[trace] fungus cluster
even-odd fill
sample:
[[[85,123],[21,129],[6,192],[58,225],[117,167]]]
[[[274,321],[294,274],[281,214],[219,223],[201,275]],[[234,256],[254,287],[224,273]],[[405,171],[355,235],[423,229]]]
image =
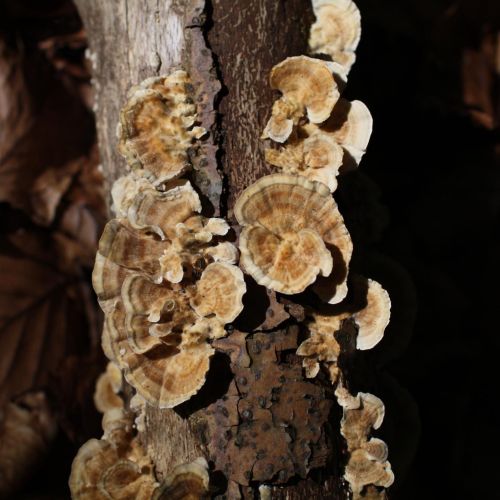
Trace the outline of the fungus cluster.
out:
[[[271,117],[264,131],[263,138],[269,138],[283,145],[273,149],[269,148],[265,151],[266,161],[285,173],[302,176],[325,184],[332,193],[337,189],[337,175],[358,166],[366,150],[372,131],[372,117],[367,107],[360,101],[348,101],[340,97],[344,81],[345,69],[338,64],[303,56],[289,58],[276,66],[271,73],[271,86],[281,91],[283,95],[274,105]],[[294,113],[284,114],[284,110],[289,109],[282,102],[294,102]],[[311,117],[309,96],[314,99],[315,112]],[[274,71],[279,67],[282,71]]]
[[[189,95],[189,78],[184,71],[175,71],[166,77],[149,79],[131,90],[128,102],[122,111],[119,130],[120,148],[132,171],[115,182],[112,189],[113,207],[117,217],[108,222],[99,243],[93,275],[93,283],[100,304],[106,316],[102,342],[105,353],[123,372],[126,379],[149,404],[162,408],[177,406],[198,392],[204,382],[214,350],[209,342],[225,335],[224,325],[233,321],[243,309],[242,298],[246,288],[242,273],[237,266],[238,251],[230,242],[221,240],[230,229],[224,219],[203,217],[200,197],[189,181],[181,176],[189,169],[188,150],[196,146],[193,141],[205,132],[197,127],[195,107]]]
[[[349,338],[353,349],[365,350],[374,347],[382,338],[390,317],[391,302],[388,294],[377,281],[349,275],[349,266],[353,249],[351,238],[332,195],[338,187],[338,176],[358,166],[366,150],[372,130],[372,117],[367,107],[360,101],[349,102],[341,97],[361,34],[360,14],[352,0],[312,0],[316,21],[311,30],[309,44],[312,53],[328,57],[330,61],[306,56],[289,57],[275,66],[270,73],[270,86],[281,94],[274,104],[262,137],[278,143],[265,150],[265,160],[281,172],[262,177],[244,191],[235,204],[234,214],[242,229],[239,242],[241,267],[260,284],[280,294],[294,295],[311,290],[324,304],[306,307],[308,337],[298,346],[297,353],[302,359],[306,378],[315,378],[323,368],[332,383],[349,396],[349,407],[344,406],[347,397],[338,401],[345,409],[340,431],[347,441],[349,458],[344,477],[350,484],[355,497],[384,495],[377,487],[388,487],[393,481],[385,443],[375,438],[368,440],[370,431],[379,427],[383,418],[383,403],[374,396],[367,394],[351,396],[343,385],[344,376],[337,362]],[[375,406],[382,414],[376,421],[370,421]]]
[[[328,369],[332,383],[335,383],[339,374],[337,360],[341,353],[341,346],[337,338],[346,322],[351,322],[356,330],[355,337],[355,347],[359,350],[369,350],[379,343],[389,322],[391,302],[388,294],[379,283],[373,280],[356,276],[351,281],[351,295],[341,303],[333,307],[325,305],[315,308],[308,308],[308,319],[306,323],[310,336],[298,347],[297,354],[303,357],[303,367],[308,378],[314,378],[319,372],[321,363]]]
[[[355,51],[359,43],[361,35],[361,18],[360,13],[355,3],[351,0],[312,0],[313,8],[316,20],[311,29],[309,41],[310,50],[316,54],[324,54],[329,56],[335,61],[342,65],[348,71],[354,63],[356,59]]]
[[[141,174],[157,186],[168,180],[177,178],[191,168],[187,153],[195,140],[201,137],[207,132],[203,128],[195,126],[196,118],[196,106],[187,90],[191,84],[188,74],[184,71],[178,69],[167,76],[149,78],[130,89],[126,106],[122,109],[118,126],[119,150],[133,170],[141,170]]]
[[[271,87],[281,91],[281,97],[274,103],[271,115],[262,136],[280,144],[275,148],[268,148],[265,154],[266,160],[282,172],[263,177],[244,191],[235,206],[235,217],[243,229],[240,237],[241,265],[260,284],[280,293],[291,294],[300,293],[311,285],[317,294],[328,303],[337,304],[347,296],[347,279],[352,250],[351,238],[331,193],[337,189],[337,175],[358,165],[366,149],[372,131],[372,118],[366,106],[359,101],[350,102],[340,98],[347,70],[340,64],[303,56],[288,58],[274,67],[270,77]]]
[[[153,465],[134,432],[133,414],[124,409],[124,402],[119,394],[121,387],[121,375],[115,364],[109,363],[105,373],[100,376],[96,384],[95,397],[96,405],[104,415],[102,420],[103,436],[99,439],[91,439],[80,448],[73,462],[69,483],[72,498],[76,500],[108,500],[133,499],[140,500],[184,498],[202,498],[208,490],[208,464],[201,458],[190,464],[179,465],[160,484],[156,479]]]
[[[377,487],[388,488],[394,481],[394,476],[390,464],[387,460],[388,454],[387,445],[381,440],[370,436],[372,429],[379,429],[384,419],[385,409],[382,401],[374,395],[367,393],[359,393],[354,397],[339,383],[336,392],[339,404],[343,407],[343,415],[341,423],[341,434],[346,440],[349,453],[349,457],[345,471],[345,478],[350,484],[353,494],[353,500],[367,497],[372,498],[384,498],[384,493],[379,491]]]
[[[264,158],[279,171],[259,179],[241,194],[233,210],[240,228],[239,249],[228,240],[229,225],[224,219],[204,216],[198,191],[186,176],[205,130],[198,126],[190,76],[180,69],[160,78],[150,78],[131,89],[118,126],[119,148],[131,171],[111,188],[115,218],[108,222],[99,243],[92,281],[105,317],[102,344],[110,363],[98,382],[94,401],[103,414],[104,437],[84,444],[74,462],[70,484],[75,498],[116,498],[117,487],[132,498],[203,498],[209,491],[208,465],[203,459],[176,467],[160,486],[155,481],[151,465],[133,434],[134,423],[119,394],[123,376],[136,391],[128,406],[138,414],[134,427],[144,429],[144,407],[172,408],[190,399],[204,384],[214,350],[230,353],[233,378],[225,395],[207,408],[208,456],[217,448],[213,462],[227,474],[229,485],[249,485],[253,480],[283,484],[296,475],[305,478],[312,468],[324,466],[327,449],[324,427],[329,418],[331,402],[324,395],[334,387],[322,388],[311,381],[322,372],[336,385],[335,395],[344,412],[340,429],[349,453],[345,474],[355,497],[383,498],[393,479],[385,443],[369,435],[383,423],[384,403],[370,394],[350,395],[338,360],[346,347],[362,350],[373,348],[382,338],[390,316],[390,298],[378,282],[351,275],[349,268],[354,246],[332,193],[336,192],[339,176],[358,166],[366,150],[372,130],[372,117],[364,103],[341,98],[360,37],[360,14],[352,0],[312,0],[316,18],[309,39],[311,52],[332,60],[301,56],[287,58],[272,69],[269,84],[281,94],[274,104],[261,138],[271,140]],[[305,339],[298,340],[298,327],[271,333],[234,331],[226,340],[226,327],[241,313],[246,287],[242,269],[260,285],[272,290],[275,304],[286,301],[305,312]],[[295,356],[294,362],[283,361],[287,355]]]
[[[96,406],[103,414],[102,424],[103,434],[102,439],[91,439],[80,448],[73,462],[69,483],[72,498],[76,500],[97,500],[127,498],[150,500],[158,486],[152,464],[133,432],[133,415],[125,410],[123,400],[120,395],[122,382],[120,370],[112,363],[108,363],[107,370],[98,378],[94,395]]]
[[[115,408],[123,408],[123,401],[119,394],[122,388],[122,375],[118,366],[112,362],[108,362],[105,372],[101,374],[97,380],[94,395],[94,403],[98,411],[102,413]]]

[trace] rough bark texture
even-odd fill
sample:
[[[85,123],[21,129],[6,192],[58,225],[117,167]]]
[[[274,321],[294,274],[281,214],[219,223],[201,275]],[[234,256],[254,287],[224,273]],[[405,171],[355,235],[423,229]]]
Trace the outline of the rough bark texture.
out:
[[[268,75],[272,66],[286,57],[307,52],[307,33],[313,19],[309,0],[215,0],[205,8],[202,0],[171,1],[143,0],[76,0],[88,33],[96,96],[96,117],[103,168],[110,183],[125,172],[125,163],[116,151],[116,124],[128,89],[145,78],[167,72],[169,68],[181,65],[192,75],[202,125],[212,131],[198,158],[193,158],[194,180],[215,212],[230,216],[234,200],[245,187],[270,171],[263,158],[263,144],[259,138],[270,112],[274,96],[268,85]],[[211,378],[198,396],[175,410],[147,410],[146,431],[142,437],[155,464],[160,478],[176,465],[203,455],[210,459],[217,472],[232,465],[225,458],[227,442],[218,447],[216,418],[217,404],[223,405],[229,418],[234,410],[242,421],[249,412],[261,411],[263,420],[273,413],[273,421],[296,419],[299,430],[303,422],[305,437],[300,443],[293,432],[284,433],[276,447],[285,445],[289,463],[272,471],[261,458],[273,450],[267,434],[261,437],[267,449],[247,448],[247,460],[254,470],[233,472],[241,487],[230,481],[226,494],[226,498],[253,498],[259,481],[272,483],[271,497],[283,499],[323,498],[344,498],[338,478],[335,455],[337,429],[331,430],[327,424],[332,401],[321,402],[329,390],[298,379],[303,375],[295,358],[280,359],[280,345],[269,345],[278,360],[275,369],[284,371],[279,387],[285,393],[296,390],[295,401],[310,393],[300,418],[286,415],[287,405],[262,403],[259,385],[244,390],[236,385],[246,377],[239,372],[247,370],[232,354],[230,364],[222,344],[212,363]],[[259,301],[263,322],[251,314],[255,326],[249,327],[241,318],[237,328],[250,332],[274,315],[285,321],[288,315],[272,294],[267,299],[265,290],[253,284],[252,310]],[[297,333],[291,340],[284,329],[276,331],[276,336],[293,351],[297,345]],[[221,146],[220,169],[227,181],[221,198],[222,183],[217,170],[215,152],[217,144]],[[242,439],[255,438],[249,424],[238,432]],[[219,115],[217,122],[212,104],[220,87],[219,78],[223,86],[215,105]],[[255,334],[250,334],[243,349],[255,344]],[[237,402],[230,408],[231,391],[237,389]],[[236,455],[239,447],[232,442],[230,449]],[[205,42],[211,47],[217,66],[212,67],[213,57]],[[283,485],[291,476],[293,485]],[[229,336],[229,343],[235,340],[236,333]],[[326,466],[323,472],[312,469]]]
[[[210,89],[205,94],[207,100],[214,97],[219,87],[215,78],[210,76],[209,69],[212,65],[212,57],[204,44],[202,32],[198,27],[203,19],[203,1],[193,0],[178,6],[172,1],[160,2],[153,0],[137,2],[125,0],[108,1],[102,0],[77,0],[76,2],[88,33],[89,43],[89,57],[93,67],[95,95],[95,108],[102,165],[109,185],[126,172],[124,159],[118,154],[116,130],[120,110],[126,100],[127,91],[133,85],[148,77],[166,73],[170,68],[182,65],[184,59],[192,63],[195,75],[206,68],[203,85]],[[161,411],[149,409],[147,417],[148,431],[143,437],[161,475],[180,463],[189,462],[203,454],[198,439],[192,435],[187,421],[173,411]],[[206,117],[200,108],[204,123],[209,129],[214,117],[208,110]],[[210,107],[211,102],[204,102],[200,107]]]
[[[276,95],[269,87],[269,74],[272,67],[286,57],[307,53],[308,31],[314,19],[310,0],[255,0],[240,2],[229,0],[214,0],[212,16],[213,26],[208,32],[208,39],[212,50],[216,54],[221,77],[227,93],[220,103],[219,110],[222,116],[223,143],[224,155],[222,159],[224,172],[227,176],[229,189],[228,208],[232,208],[235,200],[243,189],[264,175],[271,173],[270,165],[264,162],[264,142],[259,138],[271,113],[271,107]]]

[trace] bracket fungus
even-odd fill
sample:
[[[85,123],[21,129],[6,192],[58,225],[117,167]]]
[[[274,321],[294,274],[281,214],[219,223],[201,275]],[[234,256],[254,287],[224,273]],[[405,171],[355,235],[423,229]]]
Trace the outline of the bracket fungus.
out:
[[[313,378],[319,373],[320,363],[328,368],[332,383],[336,382],[339,372],[336,362],[341,352],[341,346],[336,338],[346,321],[351,321],[355,327],[352,344],[359,350],[367,350],[373,348],[383,337],[390,318],[391,301],[388,294],[378,282],[358,276],[350,280],[350,295],[342,302],[334,306],[323,305],[317,308],[308,308],[306,326],[309,332],[309,336],[297,349],[297,355],[304,357],[303,361],[306,377]]]
[[[140,500],[147,500],[151,499],[158,485],[155,478],[152,463],[145,453],[133,431],[133,415],[124,409],[124,402],[118,394],[122,384],[121,374],[114,363],[108,363],[106,371],[96,383],[96,402],[104,414],[102,419],[103,435],[101,439],[91,439],[81,446],[72,464],[69,482],[71,497],[75,500],[90,500],[121,499],[132,498]],[[120,402],[106,400],[102,395],[104,386],[109,386],[108,388]]]
[[[267,162],[279,168],[286,174],[301,175],[313,181],[317,181],[327,185],[331,192],[335,191],[337,187],[337,176],[343,160],[343,148],[329,135],[319,132],[304,138],[297,138],[287,143],[287,145],[280,150],[272,149],[266,149],[265,154],[265,158]]]
[[[313,135],[320,131],[335,140],[344,150],[344,154],[342,171],[349,167],[348,160],[353,164],[351,168],[359,165],[366,151],[373,129],[373,118],[367,106],[361,101],[357,100],[351,101],[341,98],[337,103],[327,121],[320,125],[315,125],[310,123],[304,125],[303,130],[307,135]]]
[[[374,280],[369,279],[366,296],[366,306],[359,311],[355,312],[352,316],[358,328],[357,347],[360,350],[367,350],[373,348],[383,337],[386,328],[390,321],[391,301],[388,293],[379,283]]]
[[[122,293],[126,300],[115,300],[114,307],[106,316],[106,326],[103,333],[103,346],[105,353],[123,369],[125,378],[149,404],[162,408],[173,407],[187,400],[202,387],[214,349],[206,342],[225,335],[224,323],[234,320],[242,308],[242,297],[246,289],[241,271],[230,264],[214,263],[206,268],[220,284],[213,289],[208,288],[201,278],[189,291],[196,308],[191,308],[190,302],[180,289],[173,292],[169,284],[159,285],[152,283],[139,276],[132,276],[126,279],[122,288]],[[130,325],[134,326],[133,317],[143,318],[131,332]],[[130,286],[135,282],[137,287]]]
[[[220,261],[209,263],[198,275],[194,273],[185,276],[182,284],[176,285],[167,281],[151,280],[151,269],[158,270],[164,253],[145,254],[137,263],[134,259],[138,252],[132,248],[120,248],[122,241],[111,244],[113,251],[105,251],[106,257],[98,254],[93,279],[101,306],[106,314],[106,319],[102,343],[105,354],[123,370],[125,378],[149,404],[163,408],[175,406],[187,400],[203,386],[214,349],[206,342],[225,335],[224,324],[233,321],[243,308],[242,298],[246,288],[241,271],[234,265],[222,261],[225,253],[232,260],[235,254],[224,245]],[[209,226],[211,232],[221,232],[224,225],[211,219],[203,227]],[[135,244],[153,237],[137,230],[128,229],[136,235]],[[203,243],[203,247],[216,249],[217,245]],[[151,261],[159,263],[157,269]]]
[[[166,185],[163,191],[158,191],[148,182],[143,179],[136,178],[132,173],[117,180],[112,187],[113,208],[119,217],[127,218],[133,228],[147,230],[158,235],[163,240],[168,239],[172,240],[176,234],[175,230],[178,223],[183,223],[194,214],[201,212],[201,203],[198,195],[188,180],[182,180],[172,181]]]
[[[160,258],[171,245],[169,241],[162,241],[150,235],[132,228],[126,219],[112,219],[106,225],[99,241],[97,258],[93,274],[93,282],[94,288],[99,298],[108,296],[111,292],[113,285],[129,271],[139,271],[157,283],[162,281]]]
[[[120,139],[119,148],[133,171],[115,182],[112,189],[113,209],[118,217],[107,223],[100,241],[93,274],[93,284],[106,317],[102,343],[105,354],[123,370],[125,378],[148,404],[163,408],[175,406],[187,400],[202,387],[214,351],[209,342],[226,334],[223,325],[234,320],[243,308],[242,297],[246,290],[242,273],[235,265],[239,255],[233,244],[221,240],[230,228],[224,219],[203,217],[200,197],[188,180],[179,178],[189,169],[189,148],[197,148],[196,141],[205,131],[196,126],[196,107],[189,94],[193,90],[188,75],[180,69],[167,76],[148,79],[130,90],[128,102],[122,111],[118,130]]]
[[[177,70],[167,76],[148,79],[130,90],[128,102],[121,112],[118,130],[120,152],[132,169],[139,170],[156,186],[182,175],[189,169],[188,151],[193,145],[193,141],[201,137],[206,133],[205,129],[195,126],[196,118],[196,106],[189,94],[190,80],[185,71]]]
[[[281,143],[287,140],[293,130],[294,125],[298,124],[300,119],[306,115],[311,123],[320,123],[326,120],[329,116],[340,95],[337,83],[334,78],[331,65],[324,61],[304,56],[290,57],[273,67],[270,76],[270,84],[273,89],[278,89],[283,96],[274,103],[271,116],[264,130],[262,138],[269,138]]]
[[[114,408],[123,408],[123,401],[119,394],[122,384],[122,375],[118,366],[112,362],[108,362],[105,372],[99,376],[97,380],[94,395],[94,404],[99,412],[104,413]]]
[[[201,457],[190,463],[178,465],[173,470],[163,481],[161,486],[154,495],[154,500],[200,500],[210,498],[209,494],[209,483],[208,464],[204,458]]]
[[[158,485],[153,474],[153,467],[149,460],[137,443],[123,449],[119,449],[106,440],[92,439],[83,444],[73,462],[69,484],[73,500],[118,500],[126,498],[133,498],[137,500],[151,500]]]
[[[258,283],[278,292],[290,294],[300,293],[317,279],[318,274],[331,277],[341,285],[345,281],[352,250],[352,242],[338,209],[327,187],[321,183],[307,180],[303,177],[283,174],[274,174],[261,178],[243,192],[236,203],[234,211],[237,220],[243,228],[240,238],[241,265]],[[341,300],[348,290],[339,285],[336,300]]]
[[[229,485],[249,486],[254,482],[285,485],[293,477],[306,478],[311,470],[329,463],[327,427],[331,414],[334,386],[307,379],[315,378],[323,366],[337,385],[335,395],[343,409],[341,433],[347,441],[349,457],[345,473],[356,498],[392,483],[393,478],[384,441],[371,437],[371,430],[379,427],[385,414],[382,402],[371,394],[352,395],[344,387],[337,360],[348,349],[369,349],[380,341],[390,318],[390,299],[379,283],[368,279],[361,301],[357,296],[357,281],[348,276],[353,243],[332,194],[337,187],[337,176],[354,163],[357,167],[365,151],[372,131],[372,117],[363,103],[339,98],[355,56],[361,26],[359,12],[351,0],[312,0],[316,19],[311,31],[310,50],[332,56],[333,62],[307,56],[290,57],[273,67],[269,85],[281,93],[262,135],[284,145],[279,149],[267,149],[266,161],[281,169],[281,173],[263,176],[242,193],[234,207],[234,216],[241,227],[238,250],[227,238],[230,226],[224,219],[206,217],[197,190],[185,177],[205,129],[198,126],[189,75],[180,69],[167,76],[148,79],[131,89],[118,129],[120,151],[133,171],[112,186],[113,208],[117,216],[107,224],[100,242],[92,279],[105,319],[102,342],[105,354],[112,361],[107,374],[101,377],[95,401],[103,412],[104,436],[83,446],[74,462],[70,483],[75,498],[116,498],[120,487],[123,495],[135,498],[204,498],[209,496],[208,463],[203,458],[170,471],[159,489],[150,464],[133,436],[133,421],[113,396],[119,399],[110,371],[121,369],[125,379],[136,390],[129,407],[140,411],[135,425],[143,429],[145,424],[145,405],[170,409],[188,400],[203,387],[214,351],[229,353],[230,369],[233,375],[225,394],[217,396],[203,411],[206,418],[206,453],[217,469],[225,473]],[[285,299],[274,292],[295,296],[309,288],[328,304],[308,309],[299,301],[300,316],[286,312],[287,330],[232,332],[228,338],[225,325],[232,323],[243,310],[243,296],[247,288],[239,266],[258,283],[272,290],[275,302]],[[305,323],[309,335],[299,345],[297,323]]]
[[[341,433],[347,444],[349,455],[344,477],[349,483],[352,490],[354,499],[364,498],[365,486],[373,486],[387,488],[394,482],[394,476],[390,464],[387,460],[388,453],[386,444],[382,440],[375,438],[369,438],[372,430],[380,427],[384,419],[385,409],[382,401],[374,395],[367,393],[358,393],[356,397],[351,395],[340,382],[336,392],[339,404],[343,407],[343,416],[341,422]],[[372,496],[377,490],[370,489]]]
[[[195,293],[191,300],[191,304],[194,310],[201,316],[215,315],[216,319],[225,324],[232,322],[240,314],[243,309],[243,305],[242,298],[246,290],[243,274],[239,268],[233,265],[222,262],[214,262],[206,267],[201,276],[195,288]]]
[[[329,368],[332,383],[336,382],[336,363],[341,351],[340,345],[335,337],[335,333],[341,328],[342,316],[323,316],[317,313],[313,313],[312,321],[307,322],[307,327],[311,336],[301,343],[297,349],[297,355],[304,357],[302,364],[307,378],[314,378],[319,373],[320,367],[320,362]]]
[[[309,42],[309,46],[312,53],[329,55],[335,61],[343,65],[348,72],[356,59],[355,51],[359,43],[361,35],[361,18],[359,10],[352,0],[312,0],[313,8],[316,17],[316,21],[311,28]]]
[[[350,102],[344,99],[339,99],[327,121],[320,125],[309,123],[297,126],[297,133],[283,146],[279,149],[266,149],[265,154],[266,161],[285,173],[304,176],[311,180],[323,182],[333,193],[337,188],[337,178],[338,174],[358,166],[366,150],[372,131],[372,117],[367,107],[360,101],[354,101]]]

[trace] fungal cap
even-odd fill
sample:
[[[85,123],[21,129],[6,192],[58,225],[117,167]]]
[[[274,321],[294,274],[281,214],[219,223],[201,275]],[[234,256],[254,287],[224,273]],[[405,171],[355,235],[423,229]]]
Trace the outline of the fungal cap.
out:
[[[322,183],[311,181],[303,177],[284,174],[274,174],[261,178],[242,193],[235,205],[234,212],[237,220],[244,228],[240,236],[241,265],[260,284],[279,292],[288,294],[299,293],[316,280],[318,274],[327,276],[338,273],[335,278],[339,281],[346,281],[347,269],[352,251],[352,241],[327,187]],[[335,250],[336,260],[332,258],[331,249]]]
[[[164,280],[174,284],[182,281],[184,274],[183,259],[179,249],[173,247],[165,250],[158,260],[159,264],[160,264],[161,274]]]
[[[253,226],[244,228],[240,236],[241,265],[255,279],[257,283],[273,290],[286,294],[295,294],[304,291],[315,279],[320,272],[323,276],[328,276],[332,272],[333,259],[324,242],[315,230],[304,228],[297,233],[293,233],[277,236],[263,228]]]
[[[312,180],[320,181],[327,185],[331,192],[335,191],[337,187],[337,178],[343,157],[343,150],[333,139],[326,134],[316,134],[304,140],[304,153],[305,163],[309,166],[310,173],[307,177]]]
[[[122,449],[127,448],[132,438],[132,432],[133,432],[131,415],[122,407],[118,407],[112,408],[105,412],[102,419],[103,438],[117,448]]]
[[[108,362],[105,372],[99,376],[98,381],[97,379],[94,395],[94,402],[96,407],[99,412],[103,413],[114,408],[122,408],[124,403],[122,399],[118,394],[121,389],[122,381],[121,371],[116,364],[112,362]]]
[[[280,168],[284,173],[296,175],[301,175],[311,180],[321,182],[329,187],[331,192],[335,191],[337,187],[337,175],[342,164],[343,154],[343,149],[332,137],[327,134],[321,133],[318,129],[318,132],[304,139],[298,139],[295,144],[291,143],[286,146],[280,151],[268,148],[265,152],[265,157],[267,162]]]
[[[196,107],[188,94],[189,76],[183,71],[176,71],[165,77],[149,79],[131,89],[128,102],[121,111],[117,132],[119,139],[119,150],[133,169],[140,169],[143,175],[157,185],[180,176],[190,168],[187,152],[194,140],[202,136],[206,131],[199,127],[193,127],[196,119]]]
[[[146,402],[144,398],[140,394],[136,393],[130,400],[129,404],[131,411],[135,412],[134,426],[138,432],[144,432],[146,429]]]
[[[358,166],[366,151],[373,129],[373,118],[368,108],[363,102],[356,100],[351,102],[341,98],[336,105],[330,118],[325,124],[324,130],[330,131],[336,141],[347,151],[354,161],[355,165]]]
[[[343,384],[342,379],[337,386],[335,390],[335,395],[337,399],[338,404],[342,407],[344,411],[344,415],[346,414],[346,410],[350,410],[359,409],[361,405],[361,399],[359,395],[353,396]]]
[[[361,18],[359,10],[352,0],[313,0],[313,7],[316,18],[316,22],[312,25],[310,34],[309,43],[310,50],[314,53],[320,53],[328,55],[335,61],[343,65],[348,71],[354,63],[356,58],[355,51],[359,43],[361,32]]]
[[[263,139],[267,139],[269,138],[278,143],[284,143],[289,138],[293,131],[294,124],[298,123],[299,119],[303,116],[303,112],[297,104],[287,102],[283,99],[279,99],[273,104],[271,117],[268,121],[261,137]]]
[[[165,478],[157,493],[154,498],[156,500],[198,500],[204,498],[208,498],[209,486],[208,464],[205,459],[200,457],[188,464],[177,465],[172,472]]]
[[[98,299],[101,303],[119,296],[123,282],[130,271],[120,266],[98,252],[97,251],[92,276],[92,283]]]
[[[378,282],[368,279],[367,302],[367,306],[360,311],[353,314],[353,318],[358,327],[357,348],[361,350],[367,350],[372,348],[383,338],[384,332],[390,320],[391,302],[389,295]]]
[[[196,284],[195,292],[191,300],[191,305],[196,312],[201,316],[207,316],[214,315],[222,324],[233,322],[243,309],[243,305],[242,298],[246,291],[246,286],[243,275],[240,269],[234,265],[222,262],[215,262],[208,265],[203,272],[200,279]]]
[[[303,366],[305,370],[307,378],[314,378],[319,372],[319,362],[326,363],[329,367],[336,362],[340,353],[340,346],[336,340],[332,332],[325,334],[311,334],[311,336],[300,344],[296,352],[297,355],[306,357],[303,361]],[[330,369],[330,376],[335,377],[334,373]]]
[[[185,324],[194,323],[196,318],[187,301],[187,297],[179,290],[175,290],[167,283],[159,285],[152,282],[138,274],[133,274],[126,278],[123,284],[121,294],[126,315],[125,326],[130,347],[137,353],[143,353],[162,343],[158,337],[167,335],[173,331],[181,331]],[[161,323],[157,326],[161,329],[161,335],[152,334],[152,328],[157,323]]]
[[[227,234],[230,228],[228,224],[224,219],[220,218],[209,218],[206,222],[205,227],[204,225],[204,230],[209,232],[213,235],[221,236]]]
[[[182,344],[177,348],[172,346],[164,345],[158,346],[144,354],[130,354],[125,358],[128,368],[125,372],[125,378],[150,405],[161,408],[172,408],[191,398],[203,386],[209,366],[210,358],[215,351],[204,340],[198,344],[190,345],[183,348]]]
[[[179,333],[161,338],[162,343],[143,353],[135,353],[127,337],[126,326],[126,316],[122,302],[118,302],[112,312],[106,315],[105,327],[103,331],[103,337],[108,339],[102,344],[106,346],[106,355],[116,361],[124,373],[124,377],[151,406],[163,408],[171,408],[187,400],[203,386],[209,366],[209,361],[214,352],[213,348],[206,343],[206,335],[200,333],[196,335],[187,335],[184,341],[184,334]]]
[[[388,457],[388,449],[387,445],[383,440],[376,438],[372,438],[366,442],[362,444],[362,448],[366,451],[370,459],[378,461],[383,462],[387,461]]]
[[[112,205],[112,209],[118,218],[126,218],[128,214],[128,209],[132,204],[135,197],[139,192],[145,189],[149,189],[152,185],[144,178],[139,176],[134,172],[132,172],[127,175],[119,178],[114,182],[111,189]]]
[[[332,362],[336,361],[340,353],[340,346],[332,333],[324,335],[313,335],[300,344],[297,350],[297,354],[301,356],[315,356],[319,361]]]
[[[104,440],[91,439],[80,448],[73,462],[69,482],[71,497],[76,500],[103,500],[111,498],[133,498],[137,500],[147,500],[151,498],[157,488],[157,484],[151,472],[151,467],[142,468],[137,462],[137,457],[132,453],[130,457],[122,457],[114,446]]]
[[[169,184],[165,191],[159,192],[151,186],[140,190],[136,193],[128,208],[127,217],[132,227],[153,232],[163,239],[167,238],[171,240],[175,237],[177,224],[185,222],[192,215],[201,211],[201,203],[198,195],[188,180],[178,180]]]
[[[212,340],[221,338],[227,335],[227,333],[222,322],[214,316],[215,317],[207,317],[198,319],[193,325],[190,325],[185,328],[182,335],[182,345],[186,348],[191,345],[197,345],[203,340]]]
[[[299,119],[306,113],[309,120],[314,123],[321,123],[327,119],[339,97],[339,90],[328,65],[323,61],[303,56],[290,57],[273,67],[270,76],[271,87],[280,91],[283,95],[273,106],[272,115],[264,131],[263,138],[268,137],[278,142],[284,142],[290,135],[293,129],[293,125],[298,123]]]
[[[164,251],[170,247],[170,243],[166,241],[159,241],[150,235],[140,232],[133,228],[124,220],[112,219],[106,225],[100,239],[98,248],[99,254],[107,258],[116,265],[129,270],[136,270],[146,275],[155,282],[161,282],[161,272],[159,260]],[[105,278],[100,278],[98,274],[94,281],[101,284],[105,282]],[[101,267],[96,272],[101,272]],[[102,289],[105,286],[99,285]]]
[[[324,314],[314,310],[310,312],[311,317],[307,323],[307,326],[311,334],[319,336],[332,335],[341,328],[342,321],[348,317],[350,313]]]
[[[341,423],[341,434],[346,439],[349,449],[356,449],[362,446],[372,429],[378,429],[382,424],[385,414],[385,408],[383,402],[377,397],[368,393],[359,393],[353,400],[346,399],[347,406],[344,406],[343,416]],[[359,401],[359,406],[356,407],[355,401]],[[343,402],[339,401],[340,405]]]
[[[304,370],[306,378],[315,378],[318,374],[320,370],[320,365],[318,361],[317,362],[315,358],[307,357],[303,359],[303,363],[302,363]]]
[[[236,264],[238,260],[239,256],[239,252],[235,245],[229,242],[222,242],[216,245],[208,247],[204,251],[204,255],[210,257],[213,261],[218,262],[224,262],[230,264]]]
[[[346,466],[344,477],[350,484],[353,493],[359,494],[366,485],[373,485],[386,488],[392,485],[394,481],[394,474],[388,461],[382,462],[371,459],[369,453],[363,449],[357,449],[350,454],[349,460]]]

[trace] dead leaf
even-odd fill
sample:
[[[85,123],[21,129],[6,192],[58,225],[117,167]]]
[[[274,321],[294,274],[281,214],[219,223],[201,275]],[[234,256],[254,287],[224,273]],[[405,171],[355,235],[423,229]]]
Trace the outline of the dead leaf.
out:
[[[89,348],[88,332],[89,324],[85,309],[85,298],[80,289],[81,285],[74,276],[63,274],[55,268],[29,258],[0,255],[0,274],[3,278],[0,282],[0,338],[2,342],[2,349],[0,353],[0,406],[12,398],[26,391],[44,387],[48,382],[49,376],[57,371],[63,359],[72,353],[84,354]]]
[[[0,40],[0,158],[4,158],[14,147],[33,125],[34,119],[32,107],[32,102],[29,96],[25,80],[22,69],[22,55],[19,49],[13,49],[7,46],[4,40]],[[19,97],[25,96],[24,100]]]
[[[35,221],[44,226],[50,225],[54,219],[58,205],[62,197],[69,187],[74,177],[81,167],[81,159],[67,163],[60,168],[47,168],[35,179],[30,194],[30,204],[32,208],[32,216]]]
[[[2,133],[0,140],[0,201],[6,201],[14,207],[23,210],[39,223],[49,224],[60,199],[77,171],[74,162],[91,150],[95,138],[94,123],[91,114],[83,103],[73,95],[60,79],[43,53],[29,48],[24,52],[1,41],[0,52],[6,59],[0,63],[0,100],[3,110],[0,116],[0,129]]]
[[[103,372],[105,365],[104,356],[99,347],[99,353],[95,352],[87,357],[73,355],[66,358],[61,364],[57,374],[51,386],[58,396],[58,422],[62,430],[71,442],[81,445],[90,436],[97,436],[102,431],[101,424],[101,416],[96,408],[92,397],[97,379]]]
[[[56,434],[57,426],[54,415],[44,394],[40,393],[31,393],[25,395],[17,401],[7,403],[0,413],[0,497],[9,499],[23,483],[27,479],[31,476],[43,458],[48,454],[49,448]]]

